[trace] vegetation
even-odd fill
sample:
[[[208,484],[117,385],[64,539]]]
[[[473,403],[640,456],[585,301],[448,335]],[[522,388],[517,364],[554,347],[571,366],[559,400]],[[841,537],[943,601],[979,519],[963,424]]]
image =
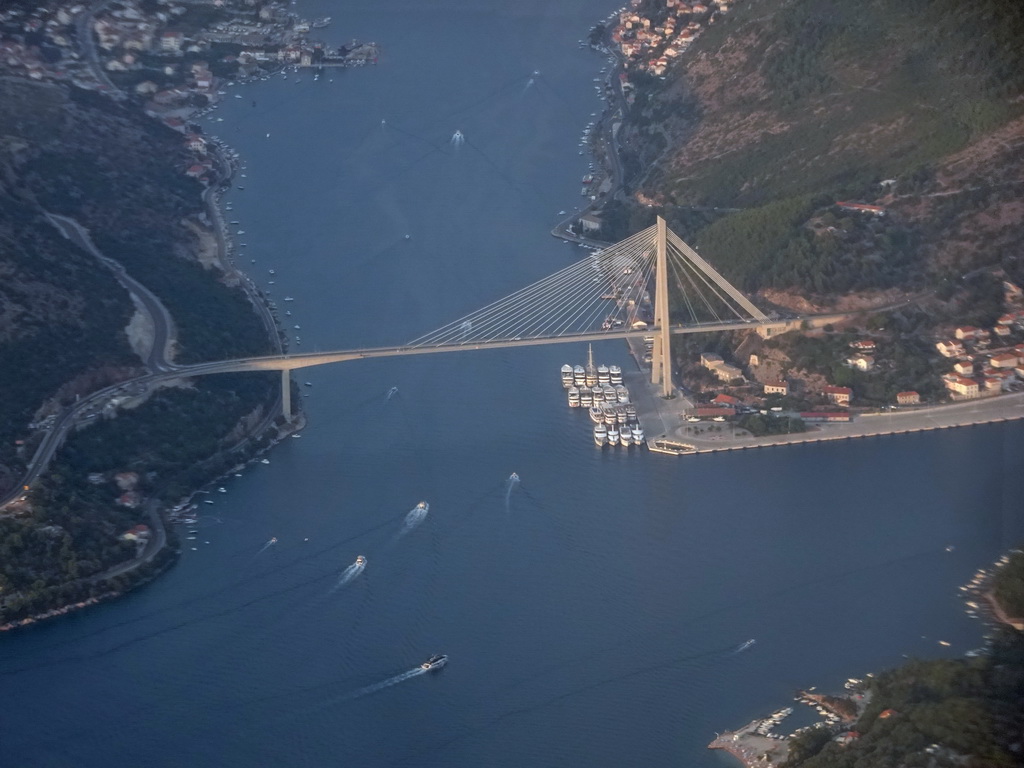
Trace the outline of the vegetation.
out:
[[[962,765],[995,768],[1019,765],[1019,740],[1024,721],[1024,636],[1011,630],[1002,630],[995,641],[990,655],[973,658],[913,661],[900,668],[882,674],[872,682],[872,700],[854,728],[861,736],[844,747],[812,732],[796,740],[785,768],[858,768],[869,765],[873,768],[918,768]]]
[[[271,343],[244,293],[196,261],[194,236],[182,221],[203,216],[202,187],[182,173],[191,160],[180,135],[131,109],[89,91],[29,83],[11,78],[0,82],[0,219],[0,392],[6,404],[0,415],[0,489],[11,486],[21,469],[14,444],[43,402],[65,401],[136,373],[139,365],[123,332],[135,309],[108,269],[60,237],[44,216],[46,211],[69,215],[89,229],[97,246],[155,292],[175,318],[182,362],[268,352]],[[139,500],[175,500],[214,478],[241,459],[237,450],[248,429],[261,422],[277,377],[258,374],[213,377],[190,388],[160,390],[142,405],[70,435],[47,474],[30,493],[22,516],[0,518],[0,622],[130,586],[148,577],[174,557],[172,552],[112,580],[103,574],[135,555],[135,545],[118,538],[126,529],[147,519]],[[137,497],[124,497],[113,476],[128,471],[138,474]]]
[[[1015,618],[1024,618],[1024,553],[1016,551],[1010,554],[1009,561],[1002,567],[997,569],[992,580],[992,585],[995,597],[1008,616]]]
[[[757,413],[743,415],[736,422],[738,426],[750,432],[753,436],[758,437],[767,435],[794,434],[805,432],[806,428],[802,419],[793,417]]]
[[[135,489],[141,497],[173,502],[211,480],[242,460],[242,455],[229,450],[241,439],[237,424],[268,400],[276,379],[272,374],[236,374],[199,380],[194,389],[164,389],[150,398],[144,405],[72,435],[49,472],[29,494],[31,513],[26,517],[0,519],[0,623],[109,590],[99,575],[136,554],[133,543],[118,540],[121,533],[146,519],[142,508],[118,503],[123,491],[115,482],[115,473],[133,471],[139,475]],[[119,582],[122,589],[146,575],[145,570]]]
[[[854,353],[848,344],[860,337],[852,331],[815,336],[790,334],[765,342],[769,346],[776,346],[782,349],[790,359],[794,369],[820,374],[833,384],[852,388],[856,402],[871,405],[890,405],[894,403],[896,392],[915,389],[925,400],[936,398],[941,394],[939,376],[940,363],[922,341],[894,334],[880,337],[875,355],[875,368],[865,372],[850,367],[844,361]]]
[[[87,372],[107,370],[114,376],[118,368],[137,363],[123,330],[131,314],[131,301],[106,268],[65,240],[30,207],[0,188],[0,242],[2,246],[0,293],[0,386],[4,403],[0,411],[0,466],[9,468],[6,484],[0,470],[0,490],[10,486],[24,459],[17,454],[16,439],[25,435],[26,427],[45,397],[51,397],[66,382]]]

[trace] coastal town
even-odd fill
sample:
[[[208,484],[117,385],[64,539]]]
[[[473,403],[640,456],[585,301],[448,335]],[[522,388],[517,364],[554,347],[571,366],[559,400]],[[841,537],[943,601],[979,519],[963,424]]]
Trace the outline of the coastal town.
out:
[[[817,692],[816,687],[796,692],[794,700],[807,708],[799,716],[812,721],[787,733],[782,730],[782,723],[794,713],[794,707],[787,707],[763,718],[759,718],[738,729],[719,733],[707,749],[727,751],[747,768],[779,768],[794,756],[790,747],[795,743],[816,742],[819,750],[826,744],[833,750],[846,750],[875,727],[886,728],[899,718],[906,718],[910,714],[889,706],[889,702],[878,700],[878,677],[869,671],[863,678],[849,678],[844,684],[845,691],[832,694]],[[996,632],[1001,628],[1008,628],[1017,632],[1024,631],[1024,618],[1010,615],[997,596],[998,583],[1024,564],[1024,551],[1014,549],[1000,557],[987,568],[977,569],[970,581],[959,588],[966,616],[983,623],[987,630],[985,646],[966,651],[965,656],[970,659],[985,655]],[[961,762],[963,757],[946,744],[934,743],[923,747],[924,754]],[[949,648],[949,642],[938,638],[937,645]]]

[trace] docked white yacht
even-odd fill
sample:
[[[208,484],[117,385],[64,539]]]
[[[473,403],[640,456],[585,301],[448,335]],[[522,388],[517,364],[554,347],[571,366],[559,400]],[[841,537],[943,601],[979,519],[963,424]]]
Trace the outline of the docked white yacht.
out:
[[[610,383],[610,372],[608,366],[602,364],[597,369],[598,381],[601,385]]]
[[[592,421],[596,424],[603,423],[604,417],[603,411],[601,407],[597,405],[595,405],[589,408],[589,415]]]
[[[619,441],[622,446],[627,447],[631,445],[632,441],[632,435],[631,428],[624,424],[620,429]]]
[[[597,446],[603,447],[607,443],[608,435],[607,427],[603,423],[595,424],[593,431],[594,441]]]
[[[620,384],[621,385],[616,385],[614,389],[618,403],[624,404],[629,402],[629,394],[628,390],[625,386]]]
[[[616,426],[613,425],[607,428],[607,434],[608,444],[614,446],[619,444],[620,435],[618,430]]]
[[[590,408],[594,403],[593,392],[589,386],[584,386],[579,388],[580,406]]]
[[[570,407],[577,408],[580,406],[580,392],[579,387],[573,386],[568,389],[568,403]]]
[[[563,388],[568,389],[574,383],[573,374],[573,369],[571,365],[566,364],[561,367],[561,379]]]
[[[610,377],[610,383],[614,385],[622,384],[622,372],[620,367],[616,365],[611,365],[609,369]]]
[[[639,422],[635,422],[632,426],[632,436],[634,444],[640,445],[644,442],[645,438],[644,432]]]

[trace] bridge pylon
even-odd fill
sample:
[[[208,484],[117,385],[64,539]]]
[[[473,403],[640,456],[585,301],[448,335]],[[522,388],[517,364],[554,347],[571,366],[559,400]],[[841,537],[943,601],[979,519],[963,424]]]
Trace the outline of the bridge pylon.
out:
[[[291,421],[292,416],[291,397],[291,368],[286,368],[281,370],[282,404],[282,414],[286,421]]]
[[[662,396],[667,398],[674,396],[674,387],[672,377],[671,332],[669,313],[669,300],[667,266],[667,226],[663,217],[657,216],[655,244],[656,248],[654,273],[655,281],[654,322],[657,329],[652,354],[652,366],[651,370],[652,384],[661,384]]]

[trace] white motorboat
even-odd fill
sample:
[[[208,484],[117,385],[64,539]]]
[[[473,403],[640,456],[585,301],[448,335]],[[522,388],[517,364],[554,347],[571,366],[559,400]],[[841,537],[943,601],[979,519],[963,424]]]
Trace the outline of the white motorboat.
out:
[[[580,406],[580,392],[579,387],[573,386],[568,389],[568,403],[570,407],[577,408]]]

